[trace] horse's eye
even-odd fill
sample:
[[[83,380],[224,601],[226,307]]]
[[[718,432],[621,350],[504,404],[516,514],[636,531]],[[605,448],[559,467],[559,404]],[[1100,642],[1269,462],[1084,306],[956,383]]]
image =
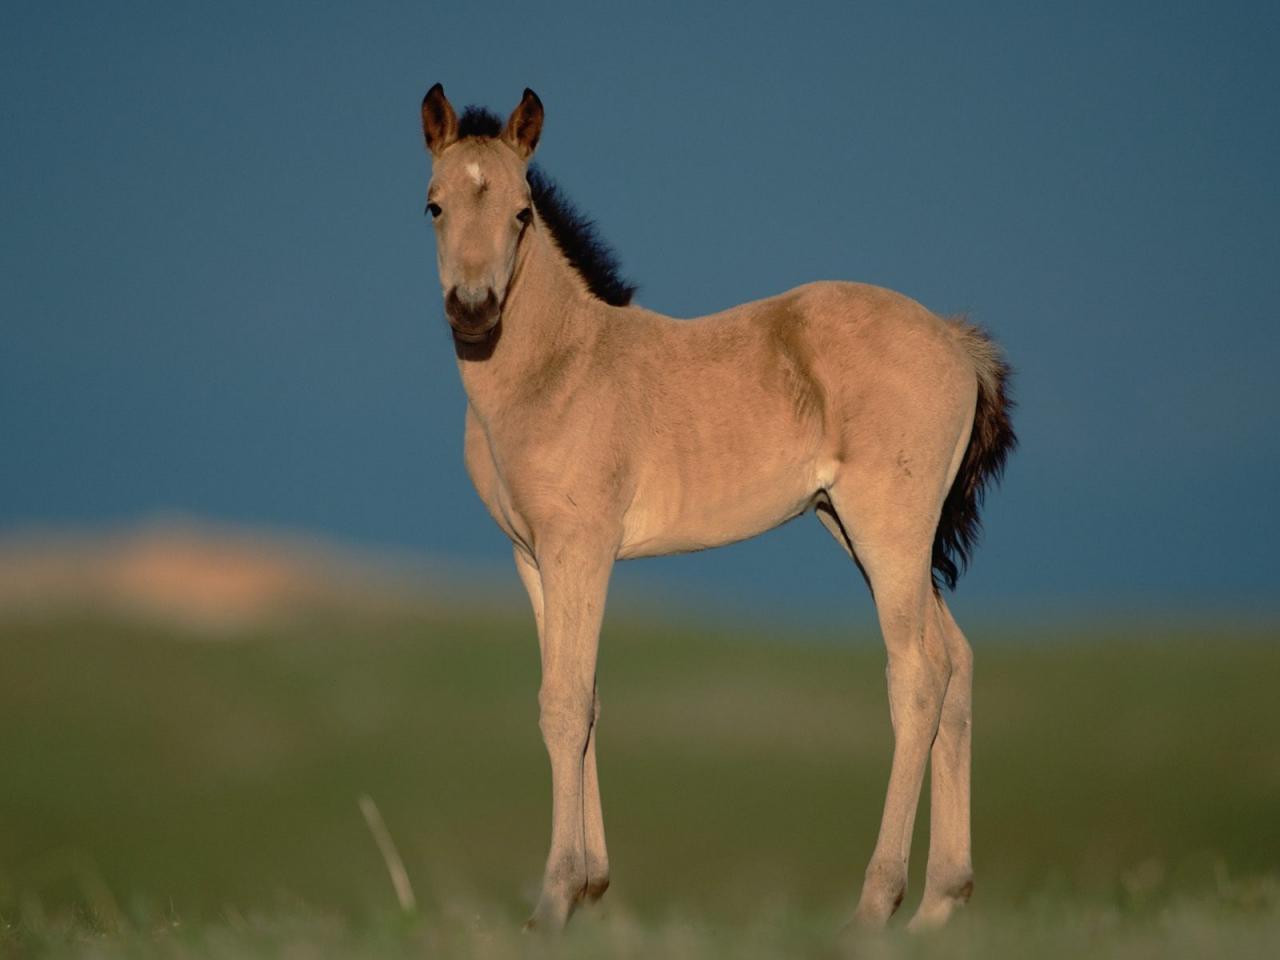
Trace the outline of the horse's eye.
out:
[[[532,219],[532,209],[529,207],[525,207],[519,211],[516,215],[517,220],[526,225],[530,223]]]
[[[426,207],[426,212],[429,213],[432,218],[438,218],[441,214],[442,210],[439,204],[433,202],[429,202]]]

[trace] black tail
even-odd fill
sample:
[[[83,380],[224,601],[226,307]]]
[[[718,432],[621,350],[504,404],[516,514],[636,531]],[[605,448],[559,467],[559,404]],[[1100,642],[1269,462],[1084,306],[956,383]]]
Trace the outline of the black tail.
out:
[[[978,383],[977,403],[971,435],[956,477],[944,502],[932,549],[932,563],[935,591],[944,586],[953,591],[962,571],[967,567],[981,531],[980,509],[989,484],[1000,479],[1008,456],[1018,445],[1010,417],[1014,404],[1009,395],[1010,368],[1004,360],[998,347],[981,329],[966,323],[958,323],[975,366]]]

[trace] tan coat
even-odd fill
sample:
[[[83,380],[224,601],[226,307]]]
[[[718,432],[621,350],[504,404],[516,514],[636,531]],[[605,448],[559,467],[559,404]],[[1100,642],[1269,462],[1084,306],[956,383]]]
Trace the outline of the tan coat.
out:
[[[865,926],[882,926],[902,899],[915,810],[927,760],[933,758],[933,825],[924,896],[915,923],[939,924],[970,894],[972,879],[969,847],[970,649],[931,581],[931,570],[951,584],[977,533],[977,503],[1014,443],[1004,386],[1007,370],[993,344],[973,326],[940,318],[901,294],[864,284],[820,282],[703,318],[679,321],[633,305],[610,305],[594,294],[531,196],[525,168],[541,130],[542,106],[529,90],[500,134],[461,136],[458,120],[438,84],[423,102],[423,126],[434,164],[428,206],[435,218],[440,275],[467,398],[466,464],[483,502],[514,545],[516,564],[534,607],[542,652],[541,723],[552,767],[554,811],[551,849],[533,925],[560,928],[580,901],[598,898],[609,882],[595,761],[596,649],[609,576],[614,560],[709,548],[754,536],[812,508],[859,565],[872,588],[886,644],[895,748],[884,816],[855,917]]]

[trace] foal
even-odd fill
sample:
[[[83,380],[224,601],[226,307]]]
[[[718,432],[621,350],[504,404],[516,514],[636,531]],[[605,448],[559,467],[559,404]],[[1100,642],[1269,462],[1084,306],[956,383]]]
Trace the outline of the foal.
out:
[[[886,289],[851,283],[820,282],[693,321],[679,321],[628,303],[634,288],[619,279],[613,257],[538,171],[527,168],[543,123],[543,105],[529,89],[505,124],[488,112],[471,108],[459,119],[437,83],[422,101],[422,125],[433,165],[427,207],[435,226],[439,273],[468,405],[464,459],[480,498],[514,546],[515,564],[532,603],[541,649],[540,725],[553,773],[553,821],[550,850],[531,927],[560,929],[578,903],[599,898],[610,883],[595,756],[597,642],[614,560],[710,548],[754,536],[811,508],[861,569],[873,593],[886,648],[894,753],[882,820],[854,919],[863,926],[882,927],[904,897],[911,834],[926,764],[932,762],[932,823],[924,895],[912,925],[941,924],[972,892],[969,819],[971,650],[938,591],[939,584],[953,587],[975,541],[982,495],[1015,444],[1005,387],[1008,370],[997,347],[972,325],[938,318],[916,302]]]

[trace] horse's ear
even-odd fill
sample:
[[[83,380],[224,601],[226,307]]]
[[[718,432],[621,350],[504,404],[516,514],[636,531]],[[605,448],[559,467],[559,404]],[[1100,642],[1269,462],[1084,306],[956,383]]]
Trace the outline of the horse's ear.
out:
[[[421,112],[424,137],[428,148],[433,156],[437,156],[458,139],[458,122],[456,114],[445,95],[441,83],[436,83],[427,93],[422,102]]]
[[[541,101],[533,91],[526,87],[521,101],[509,118],[502,134],[503,138],[525,161],[531,156],[536,148],[543,124],[544,113]]]

